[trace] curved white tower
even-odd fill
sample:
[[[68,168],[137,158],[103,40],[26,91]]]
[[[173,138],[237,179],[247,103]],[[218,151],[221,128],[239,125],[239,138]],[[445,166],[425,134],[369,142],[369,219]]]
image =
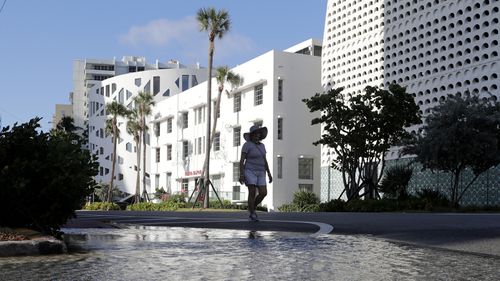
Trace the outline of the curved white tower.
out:
[[[424,118],[432,108],[451,95],[465,96],[475,94],[496,100],[500,95],[498,75],[500,71],[499,52],[500,31],[499,18],[500,1],[496,0],[458,0],[454,1],[440,0],[346,0],[338,1],[328,0],[326,15],[322,59],[322,84],[325,89],[331,88],[344,87],[346,92],[360,93],[366,85],[385,87],[391,83],[397,83],[407,87],[407,91],[413,95]],[[322,148],[322,172],[326,175],[332,172],[328,167],[331,159],[329,149]],[[324,188],[333,184],[331,176],[325,176],[322,184]],[[390,152],[387,159],[395,158],[396,154]],[[419,127],[415,126],[409,129],[417,132]]]

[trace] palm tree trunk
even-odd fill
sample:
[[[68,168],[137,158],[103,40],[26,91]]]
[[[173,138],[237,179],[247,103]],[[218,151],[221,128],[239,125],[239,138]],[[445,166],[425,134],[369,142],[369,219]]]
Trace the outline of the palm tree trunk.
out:
[[[113,146],[112,165],[111,177],[107,198],[107,202],[111,202],[112,198],[112,193],[115,175],[116,158],[117,140],[117,135],[116,118],[114,118],[113,121]]]
[[[209,208],[209,186],[210,150],[210,146],[211,112],[211,90],[212,74],[212,70],[214,47],[214,41],[210,39],[208,54],[209,54],[208,59],[208,65],[207,88],[207,116],[208,116],[207,120],[206,141],[206,152],[205,165],[206,169],[204,177],[205,178],[204,182],[205,188],[204,208]]]
[[[136,142],[137,152],[136,150],[137,160],[137,165],[136,184],[136,189],[134,203],[139,203],[140,201],[140,165],[141,147],[141,140],[139,136],[139,140]]]
[[[143,150],[143,171],[142,169],[143,177],[143,193],[145,196],[147,192],[146,189],[146,131],[145,116],[142,116],[142,121],[141,119],[142,124],[142,128],[143,130],[142,134]],[[146,201],[146,196],[145,199]]]

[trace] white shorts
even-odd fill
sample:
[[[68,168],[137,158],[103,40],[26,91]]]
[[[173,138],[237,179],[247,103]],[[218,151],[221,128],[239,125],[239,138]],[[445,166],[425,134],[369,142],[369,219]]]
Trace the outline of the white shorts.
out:
[[[244,173],[245,175],[245,183],[248,187],[248,185],[262,186],[266,186],[266,172],[264,171],[256,171],[245,169]]]

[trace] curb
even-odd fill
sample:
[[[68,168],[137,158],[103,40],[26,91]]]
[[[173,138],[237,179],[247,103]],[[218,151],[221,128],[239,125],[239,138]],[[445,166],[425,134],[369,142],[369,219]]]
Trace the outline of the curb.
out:
[[[34,256],[39,255],[62,254],[67,253],[67,247],[64,242],[50,237],[51,238],[38,238],[34,240],[16,241],[0,241],[0,257],[19,256]]]

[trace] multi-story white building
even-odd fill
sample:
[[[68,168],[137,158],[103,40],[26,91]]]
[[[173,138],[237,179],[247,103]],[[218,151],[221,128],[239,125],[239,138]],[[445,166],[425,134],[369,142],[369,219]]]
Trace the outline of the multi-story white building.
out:
[[[140,91],[152,93],[156,104],[178,94],[206,80],[206,70],[198,67],[183,67],[175,63],[175,68],[154,70],[146,70],[119,75],[100,81],[96,81],[93,87],[88,90],[89,104],[89,150],[99,157],[100,169],[96,181],[106,183],[110,181],[112,145],[111,136],[106,136],[105,129],[106,114],[105,105],[115,100],[130,109],[134,108],[133,99]],[[135,193],[136,173],[137,169],[136,156],[136,146],[132,136],[127,135],[125,118],[119,118],[120,137],[117,148],[116,186],[123,191],[131,194]],[[147,159],[151,159],[149,145],[146,151]],[[149,162],[146,162],[146,172],[149,173]],[[149,185],[150,181],[147,176],[147,190],[150,191]],[[149,142],[150,134],[146,135],[146,141]],[[141,169],[142,167],[142,155],[141,157]]]
[[[343,87],[347,93],[361,93],[366,85],[385,87],[392,83],[397,83],[407,87],[407,91],[413,95],[424,117],[429,114],[432,107],[447,99],[451,95],[465,96],[475,94],[496,100],[500,96],[498,75],[500,71],[499,52],[499,14],[500,2],[496,0],[458,0],[454,1],[438,0],[372,0],[368,1],[350,0],[335,1],[328,0],[324,33],[322,60],[322,84],[325,89]],[[322,148],[323,193],[333,185],[341,184],[330,176],[332,171],[328,168],[332,155],[330,149]],[[386,159],[393,159],[397,157],[396,151],[391,151]],[[414,126],[408,129],[417,132],[420,127]]]
[[[221,107],[216,129],[217,133],[211,153],[210,175],[214,186],[222,198],[234,201],[246,200],[246,187],[238,182],[238,165],[242,146],[244,142],[243,135],[254,123],[268,127],[268,137],[263,141],[266,146],[268,161],[275,181],[268,185],[268,196],[263,203],[272,210],[292,200],[294,191],[305,189],[320,194],[320,148],[312,144],[320,134],[319,127],[309,125],[314,116],[301,100],[321,91],[320,68],[320,57],[312,55],[321,47],[321,42],[309,40],[284,51],[271,51],[231,69],[236,74],[243,78],[243,83],[234,87],[227,85],[221,99]],[[206,111],[206,81],[197,85],[190,84],[195,75],[198,82],[205,81],[206,70],[186,69],[152,70],[121,75],[98,82],[89,92],[89,130],[91,150],[99,155],[100,173],[98,180],[110,182],[112,139],[105,136],[104,129],[105,116],[104,103],[116,100],[131,108],[131,99],[138,91],[150,89],[150,93],[163,98],[158,100],[149,119],[150,131],[148,141],[150,151],[146,170],[152,183],[146,187],[149,193],[154,192],[156,188],[162,188],[173,194],[183,192],[190,195],[195,186],[195,178],[200,176],[205,157]],[[121,136],[118,144],[117,185],[122,191],[135,193],[136,163],[135,144],[125,132],[126,121],[122,119],[119,125]],[[219,87],[213,78],[212,96],[215,103]],[[160,81],[159,88],[155,88],[155,77]],[[168,97],[162,97],[167,89],[171,89]]]
[[[73,116],[76,127],[87,128],[89,116],[89,90],[103,80],[122,74],[139,72],[147,70],[153,70],[177,68],[185,68],[186,66],[180,64],[176,61],[170,61],[166,63],[162,63],[157,60],[154,64],[147,64],[145,57],[125,56],[121,60],[111,59],[91,59],[75,60],[73,64],[73,91],[70,95],[70,99],[73,107]]]
[[[210,174],[214,187],[222,198],[235,201],[246,200],[246,187],[238,182],[241,147],[245,141],[243,135],[253,124],[259,124],[268,128],[268,137],[262,141],[266,146],[268,162],[273,175],[273,182],[268,185],[268,195],[262,203],[272,210],[293,199],[293,193],[301,189],[312,191],[319,195],[320,189],[320,148],[311,144],[319,137],[319,127],[309,125],[315,115],[310,113],[302,100],[313,95],[321,90],[320,73],[320,58],[316,56],[294,53],[304,49],[303,45],[299,45],[284,52],[271,51],[231,69],[236,74],[243,78],[243,84],[233,87],[226,85],[221,100],[221,105],[211,157]],[[206,111],[206,82],[161,102],[155,108],[153,114],[157,135],[151,139],[152,156],[151,175],[154,179],[154,187],[161,187],[170,192],[187,192],[190,196],[195,186],[195,179],[200,176],[205,156]],[[305,49],[310,50],[321,46],[310,39]],[[219,89],[214,78],[212,92],[214,103]]]

